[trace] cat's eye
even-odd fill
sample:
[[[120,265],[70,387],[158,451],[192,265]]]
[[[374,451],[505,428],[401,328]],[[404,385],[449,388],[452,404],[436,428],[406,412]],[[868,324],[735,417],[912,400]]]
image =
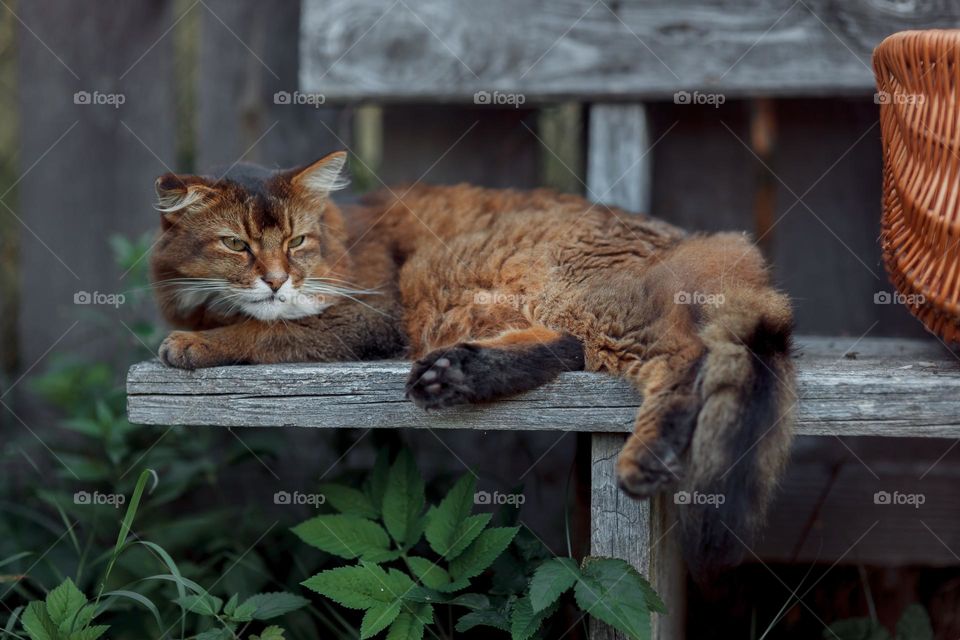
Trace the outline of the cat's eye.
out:
[[[301,235],[291,239],[288,243],[288,248],[295,248],[301,246],[304,242],[307,236]]]
[[[221,238],[223,244],[230,250],[239,252],[247,250],[248,246],[244,241],[237,237],[231,236]]]

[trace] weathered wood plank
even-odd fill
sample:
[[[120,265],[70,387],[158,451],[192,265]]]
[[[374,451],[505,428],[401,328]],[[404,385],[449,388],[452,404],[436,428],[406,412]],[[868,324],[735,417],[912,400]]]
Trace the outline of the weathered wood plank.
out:
[[[668,517],[662,500],[635,502],[619,491],[614,461],[624,443],[625,435],[607,433],[593,435],[591,450],[591,554],[625,559],[649,578],[660,592],[669,597],[675,616],[661,616],[651,622],[653,640],[679,640],[682,636],[682,613],[686,597],[683,565],[662,526]],[[591,106],[588,145],[588,195],[591,200],[623,207],[633,211],[649,211],[651,200],[651,167],[649,125],[645,106],[641,104],[595,104]],[[590,619],[590,640],[626,640],[626,635],[599,621]]]
[[[341,108],[319,106],[313,96],[298,94],[299,54],[296,38],[299,31],[301,7],[297,2],[266,3],[255,0],[206,0],[192,10],[201,12],[197,126],[197,170],[205,171],[215,166],[225,168],[242,159],[271,166],[288,167],[309,162],[343,146],[338,139],[350,140],[341,126]]]
[[[115,233],[134,238],[156,227],[157,219],[151,212],[154,178],[173,164],[175,119],[173,96],[172,37],[163,37],[174,23],[171,0],[141,3],[118,0],[71,2],[44,0],[18,4],[18,72],[19,152],[17,203],[7,194],[0,215],[13,217],[20,237],[19,266],[21,299],[19,309],[19,364],[24,370],[34,365],[54,344],[59,352],[96,354],[106,359],[115,351],[116,337],[91,320],[91,306],[75,303],[78,292],[109,294],[129,292],[131,285],[116,265],[107,240]],[[114,308],[102,306],[98,308],[121,333]]]
[[[295,426],[329,428],[405,428],[511,430],[567,430],[587,432],[629,432],[640,399],[624,381],[584,372],[567,373],[540,389],[488,405],[424,413],[402,398],[408,363],[385,361],[361,363],[300,364],[222,367],[189,372],[165,367],[154,361],[132,366],[128,378],[128,406],[130,418],[134,423],[239,426]],[[809,338],[800,341],[798,433],[810,435],[863,435],[941,437],[960,437],[960,362],[937,342],[889,339]]]
[[[753,549],[766,562],[791,563],[833,562],[842,559],[849,565],[956,567],[960,541],[960,515],[957,510],[956,489],[960,474],[957,463],[960,447],[952,447],[955,441],[915,440],[816,438],[814,443],[803,437],[794,444],[792,457],[769,515],[768,524]],[[853,545],[869,529],[870,533]]]
[[[615,471],[615,461],[625,441],[625,436],[620,434],[597,434],[592,437],[591,460],[591,555],[620,558],[628,562],[644,575],[649,574],[651,554],[651,502],[646,500],[634,500],[619,489]],[[590,640],[620,640],[626,637],[609,626],[590,619]]]
[[[787,95],[874,92],[869,62],[872,50],[885,35],[902,29],[958,26],[960,6],[941,0],[919,0],[899,9],[867,0],[834,3],[829,0],[691,0],[681,3],[664,0],[559,0],[518,3],[508,0],[405,0],[304,0],[300,42],[302,59],[301,88],[324,93],[331,100],[375,99],[472,100],[476,91],[523,92],[528,102],[540,99],[666,97],[680,89],[723,92],[728,96],[750,94]]]
[[[590,110],[588,160],[588,171],[589,199],[613,206],[620,206],[632,211],[650,212],[652,159],[646,107],[641,104],[594,104]]]

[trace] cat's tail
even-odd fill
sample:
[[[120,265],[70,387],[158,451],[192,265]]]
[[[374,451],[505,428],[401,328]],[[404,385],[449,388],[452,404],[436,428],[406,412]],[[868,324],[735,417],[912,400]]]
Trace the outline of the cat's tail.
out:
[[[792,315],[787,297],[770,289],[749,287],[725,292],[715,305],[704,305],[699,334],[707,350],[694,385],[701,403],[678,499],[683,551],[693,575],[702,577],[714,574],[718,569],[737,564],[753,545],[756,535],[765,520],[767,508],[789,456],[795,400],[794,375],[791,357]]]

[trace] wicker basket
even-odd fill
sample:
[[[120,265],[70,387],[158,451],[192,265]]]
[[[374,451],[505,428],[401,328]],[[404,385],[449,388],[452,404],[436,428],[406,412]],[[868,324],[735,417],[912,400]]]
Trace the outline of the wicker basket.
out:
[[[904,303],[931,331],[950,341],[960,342],[960,30],[904,31],[890,36],[874,50],[873,63],[877,80],[883,142],[884,190],[881,241],[885,266]]]

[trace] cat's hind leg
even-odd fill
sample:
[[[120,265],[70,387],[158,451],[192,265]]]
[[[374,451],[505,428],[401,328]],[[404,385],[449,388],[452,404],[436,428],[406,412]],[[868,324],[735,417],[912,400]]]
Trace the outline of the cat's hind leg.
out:
[[[483,402],[535,388],[551,380],[564,371],[582,370],[584,366],[583,346],[577,338],[542,327],[506,331],[493,338],[459,343],[449,347],[435,350],[414,363],[406,387],[407,396],[419,407],[429,409]]]

